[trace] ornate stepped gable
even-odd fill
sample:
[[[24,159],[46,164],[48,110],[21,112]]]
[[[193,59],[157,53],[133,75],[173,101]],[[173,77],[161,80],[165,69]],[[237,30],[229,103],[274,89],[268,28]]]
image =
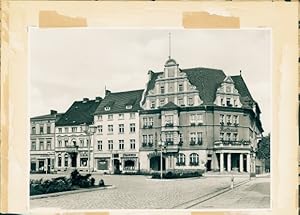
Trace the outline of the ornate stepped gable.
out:
[[[159,108],[172,101],[175,105],[188,107],[191,106],[212,105],[249,108],[260,113],[260,111],[257,104],[252,97],[241,75],[235,76],[226,76],[222,70],[201,67],[185,69],[180,69],[175,60],[170,59],[165,63],[164,72],[154,72],[150,70],[148,73],[149,77],[149,80],[145,89],[141,103],[142,108],[147,110]]]

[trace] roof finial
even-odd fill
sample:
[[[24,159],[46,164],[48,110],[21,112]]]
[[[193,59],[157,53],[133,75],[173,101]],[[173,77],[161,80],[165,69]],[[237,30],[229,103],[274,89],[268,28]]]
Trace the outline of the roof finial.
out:
[[[169,31],[169,54],[168,58],[171,59],[171,34]]]
[[[242,76],[242,70],[240,70],[240,76]]]

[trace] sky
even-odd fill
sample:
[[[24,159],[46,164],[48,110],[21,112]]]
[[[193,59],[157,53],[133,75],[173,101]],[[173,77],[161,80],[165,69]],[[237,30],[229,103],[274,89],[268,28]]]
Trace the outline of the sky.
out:
[[[91,28],[49,29],[30,28],[29,48],[30,90],[30,117],[47,114],[53,109],[64,113],[74,101],[79,101],[86,97],[92,99],[98,96],[104,97],[105,88],[114,92],[140,89],[144,89],[148,79],[147,73],[150,69],[155,72],[162,71],[169,54],[169,31],[171,34],[171,57],[175,59],[181,69],[197,67],[204,67],[224,70],[225,75],[239,75],[241,70],[244,79],[252,96],[258,103],[262,111],[261,118],[265,134],[271,131],[271,53],[270,30],[266,29],[222,30],[197,30],[171,29],[110,29]]]

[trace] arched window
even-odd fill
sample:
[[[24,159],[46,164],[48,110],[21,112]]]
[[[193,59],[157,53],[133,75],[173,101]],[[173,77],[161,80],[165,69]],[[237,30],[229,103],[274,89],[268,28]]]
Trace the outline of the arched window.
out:
[[[177,161],[176,165],[178,166],[185,165],[185,154],[181,153],[177,156]]]
[[[193,166],[199,165],[199,155],[197,153],[193,153],[191,154],[190,155],[190,165]]]

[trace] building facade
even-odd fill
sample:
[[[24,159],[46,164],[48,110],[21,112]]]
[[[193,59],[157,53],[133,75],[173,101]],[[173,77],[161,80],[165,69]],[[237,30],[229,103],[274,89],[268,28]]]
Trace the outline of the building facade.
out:
[[[30,151],[30,160],[31,165],[30,167],[30,171],[33,172],[49,173],[54,171],[54,163],[55,157],[54,153],[55,145],[55,122],[60,119],[61,114],[58,114],[57,111],[51,110],[49,114],[30,118],[30,126],[31,130],[30,135],[30,144],[31,142]]]
[[[155,73],[149,70],[149,81],[142,97],[140,116],[140,138],[141,142],[140,155],[141,171],[156,171],[161,169],[161,164],[163,170],[197,169],[212,170],[221,172],[226,171],[255,172],[255,154],[257,147],[257,143],[260,139],[263,131],[260,120],[260,109],[252,97],[241,75],[237,76],[226,76],[222,70],[203,68],[181,69],[174,59],[168,59],[164,67],[164,71]]]
[[[70,171],[76,169],[82,171],[89,172],[93,170],[93,158],[94,154],[93,149],[93,132],[89,130],[89,126],[93,125],[93,114],[102,101],[102,97],[96,97],[96,99],[92,100],[85,98],[81,101],[75,101],[67,111],[60,118],[55,125],[55,140],[56,138],[55,147],[55,168],[57,172]]]
[[[143,90],[139,90],[122,92],[113,93],[107,90],[106,91],[106,96],[98,107],[94,114],[94,124],[96,128],[94,147],[94,171],[104,173],[137,172],[139,169],[139,116],[138,112],[140,108],[139,104],[142,96]]]

